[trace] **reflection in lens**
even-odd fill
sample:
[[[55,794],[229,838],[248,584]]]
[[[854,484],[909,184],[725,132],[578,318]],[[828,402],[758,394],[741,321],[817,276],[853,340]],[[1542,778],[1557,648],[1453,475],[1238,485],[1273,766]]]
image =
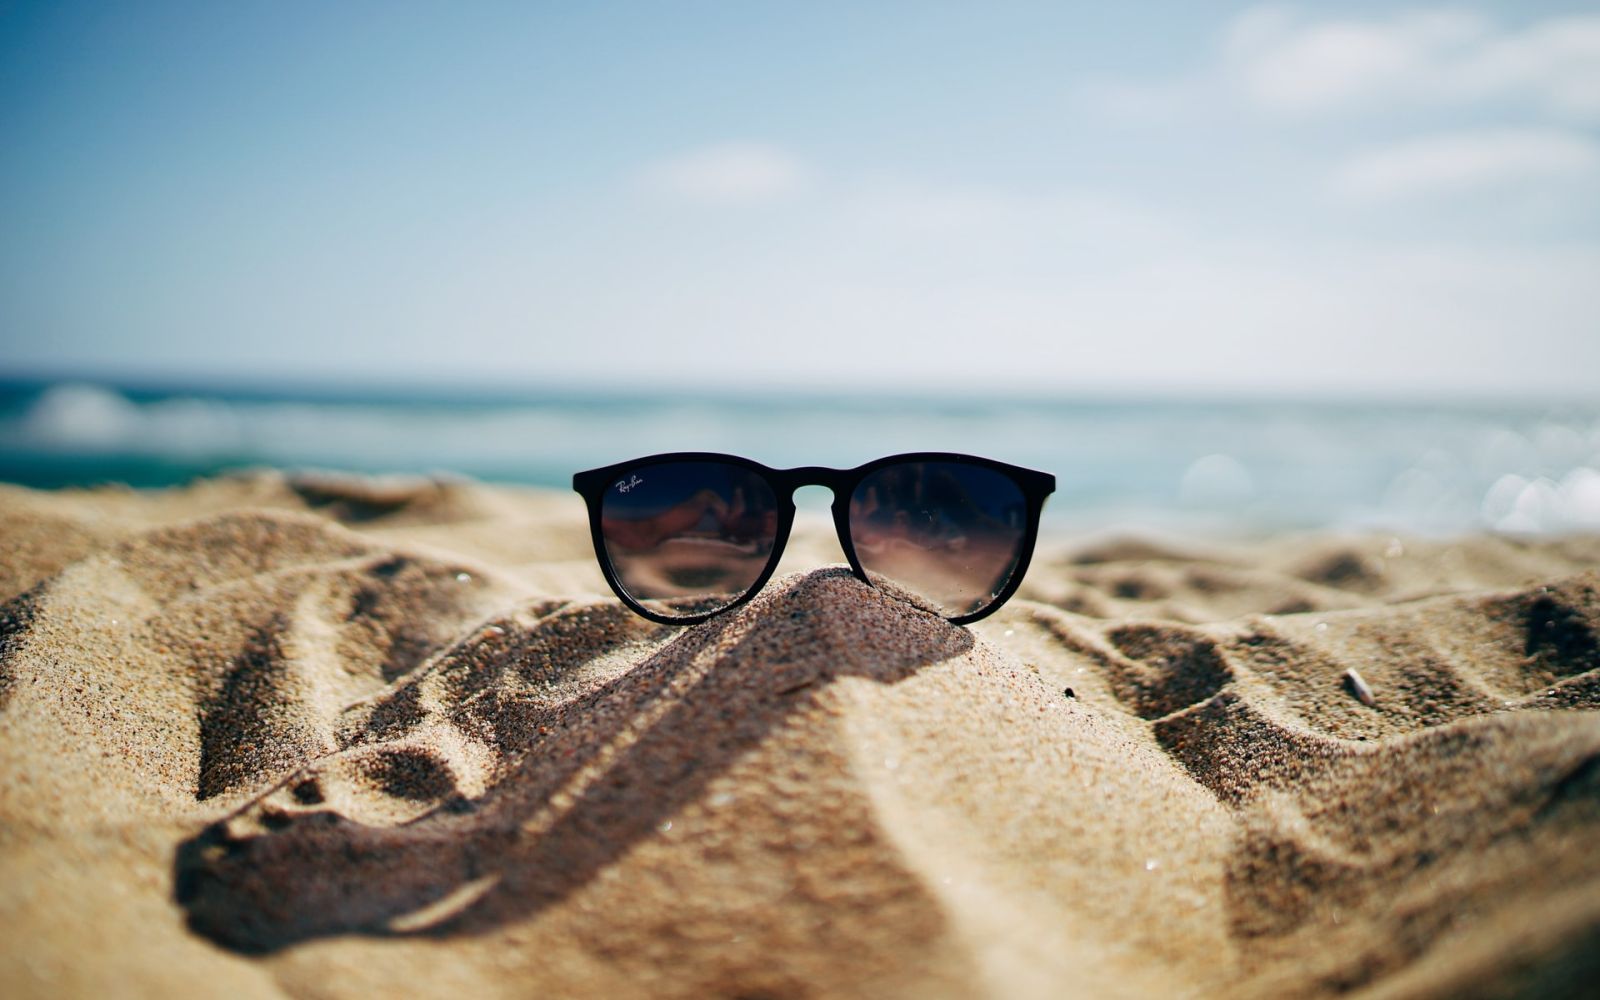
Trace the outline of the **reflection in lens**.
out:
[[[718,462],[685,462],[642,466],[608,486],[601,506],[601,528],[607,555],[624,592],[660,614],[685,617],[721,609],[744,595],[763,573],[775,544],[778,518],[776,496],[760,474],[742,467]]]
[[[899,464],[875,471],[863,479],[850,497],[849,529],[857,557],[870,576],[885,578],[889,583],[926,600],[951,618],[972,614],[990,605],[1011,579],[1028,529],[1027,503],[1020,487],[1003,473],[979,466],[953,462],[930,461]]]

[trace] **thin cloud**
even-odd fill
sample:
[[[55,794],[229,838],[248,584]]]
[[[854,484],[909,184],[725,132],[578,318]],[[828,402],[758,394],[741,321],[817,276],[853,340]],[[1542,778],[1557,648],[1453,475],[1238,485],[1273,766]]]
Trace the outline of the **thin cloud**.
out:
[[[1103,237],[1107,234],[1167,235],[1166,221],[1139,200],[1097,188],[1065,188],[1026,192],[995,186],[932,184],[908,177],[875,176],[855,187],[839,209],[853,220],[883,232],[915,238],[941,234],[964,238],[995,233],[1055,233],[1064,229]]]
[[[775,201],[800,193],[811,185],[811,172],[799,158],[777,146],[748,142],[728,142],[691,150],[646,166],[640,173],[641,184],[647,190],[695,202],[715,204],[748,204]]]
[[[1600,121],[1600,15],[1553,16],[1516,29],[1465,9],[1410,9],[1370,18],[1315,16],[1294,6],[1266,5],[1247,9],[1230,23],[1200,69],[1187,76],[1162,80],[1100,80],[1085,82],[1075,93],[1080,105],[1114,119],[1139,120],[1179,117],[1214,107],[1245,107],[1284,117],[1322,116],[1376,109],[1461,107],[1511,103],[1547,119],[1584,123]]]
[[[1253,105],[1275,111],[1295,113],[1329,112],[1398,101],[1418,105],[1463,104],[1494,100],[1525,100],[1544,112],[1580,118],[1600,117],[1600,16],[1575,16],[1545,19],[1520,30],[1504,28],[1475,13],[1462,10],[1402,11],[1382,19],[1312,19],[1288,8],[1272,6],[1248,10],[1233,23],[1224,46],[1222,72],[1231,85]]]
[[[1554,129],[1479,129],[1410,139],[1353,156],[1335,173],[1334,186],[1343,195],[1361,200],[1385,200],[1423,196],[1455,195],[1522,184],[1543,184],[1600,177],[1600,142],[1578,133]]]

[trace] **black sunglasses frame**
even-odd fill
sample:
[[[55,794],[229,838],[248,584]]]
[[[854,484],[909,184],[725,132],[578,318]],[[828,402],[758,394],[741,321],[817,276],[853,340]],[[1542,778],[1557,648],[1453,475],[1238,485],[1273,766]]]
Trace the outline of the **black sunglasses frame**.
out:
[[[1000,473],[1011,479],[1021,491],[1027,507],[1027,531],[1019,546],[1018,560],[1002,591],[985,607],[965,615],[947,618],[955,626],[979,621],[1000,608],[1018,589],[1027,571],[1037,541],[1040,517],[1045,500],[1055,489],[1054,475],[971,455],[940,452],[915,452],[884,457],[854,468],[844,470],[813,466],[776,470],[744,457],[708,452],[664,453],[575,473],[572,487],[586,501],[594,550],[608,585],[631,610],[654,623],[693,626],[751,601],[769,581],[783,555],[796,514],[793,493],[802,486],[824,486],[834,494],[831,509],[838,540],[854,575],[869,586],[875,586],[860,562],[849,534],[849,501],[863,478],[887,466],[924,462],[944,462],[975,466]],[[740,597],[726,605],[707,613],[673,617],[652,611],[630,596],[620,581],[607,554],[602,527],[601,505],[607,489],[623,476],[651,466],[679,462],[720,462],[757,473],[766,481],[777,499],[778,524],[773,549],[760,576]]]

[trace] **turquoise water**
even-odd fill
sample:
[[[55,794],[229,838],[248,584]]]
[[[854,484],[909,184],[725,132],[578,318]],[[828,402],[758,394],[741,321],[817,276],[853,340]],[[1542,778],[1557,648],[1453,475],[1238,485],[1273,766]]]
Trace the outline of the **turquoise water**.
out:
[[[572,471],[645,454],[681,450],[728,451],[778,466],[813,464],[844,466],[904,450],[948,450],[989,456],[1054,472],[1060,488],[1046,511],[1052,525],[1075,530],[1138,528],[1210,533],[1246,533],[1291,528],[1388,530],[1437,535],[1484,529],[1526,534],[1600,530],[1600,404],[1405,404],[1372,402],[1190,401],[977,397],[956,400],[893,396],[635,394],[573,391],[488,394],[317,389],[236,389],[19,380],[0,383],[0,480],[47,488],[115,481],[151,488],[249,466],[437,474],[567,488]]]

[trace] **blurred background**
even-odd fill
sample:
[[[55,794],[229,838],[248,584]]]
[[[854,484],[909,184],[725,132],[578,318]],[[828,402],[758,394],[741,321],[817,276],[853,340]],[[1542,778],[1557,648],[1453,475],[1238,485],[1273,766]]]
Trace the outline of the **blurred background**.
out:
[[[250,464],[433,473],[565,487],[573,470],[663,450],[730,450],[773,464],[852,464],[893,451],[930,448],[987,454],[1057,473],[1052,523],[1075,530],[1129,526],[1221,533],[1324,527],[1427,533],[1600,531],[1600,16],[1592,2],[1168,3],[587,4],[0,4],[0,480],[50,487],[112,481],[155,487]]]

